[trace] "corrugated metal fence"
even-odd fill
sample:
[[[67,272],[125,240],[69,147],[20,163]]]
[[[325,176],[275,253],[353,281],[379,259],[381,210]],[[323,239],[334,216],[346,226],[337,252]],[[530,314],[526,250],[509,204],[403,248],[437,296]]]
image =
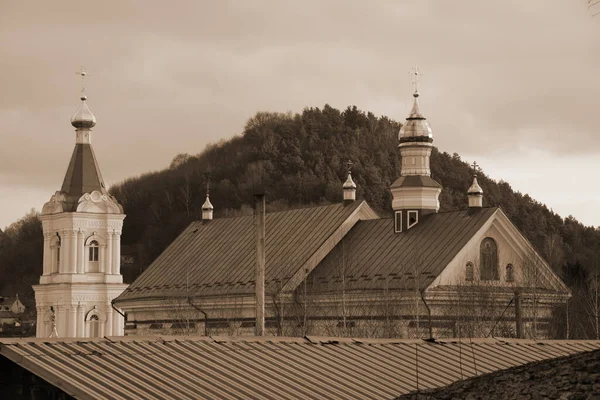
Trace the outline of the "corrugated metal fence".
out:
[[[392,399],[407,392],[444,386],[459,380],[531,362],[599,349],[600,341],[540,341],[488,339],[453,341],[350,339],[311,337],[304,338],[252,337],[109,337],[101,339],[0,339],[0,354],[75,397],[83,399]]]

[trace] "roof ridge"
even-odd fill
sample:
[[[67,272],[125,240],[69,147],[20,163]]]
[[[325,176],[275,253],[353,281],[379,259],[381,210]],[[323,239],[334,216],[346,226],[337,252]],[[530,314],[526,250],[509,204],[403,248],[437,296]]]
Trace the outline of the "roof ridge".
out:
[[[339,206],[345,207],[346,205],[342,202],[333,203],[324,205],[310,205],[293,208],[287,210],[271,211],[266,211],[266,215],[270,215],[304,210],[309,209],[313,209],[330,207]],[[252,218],[254,215],[244,215],[240,216],[229,216],[221,217],[213,219],[213,221],[224,220],[229,220],[247,218]],[[364,200],[355,200],[352,205],[355,207],[366,201]],[[196,220],[191,222],[191,224],[198,223],[204,223],[207,221],[201,220]]]

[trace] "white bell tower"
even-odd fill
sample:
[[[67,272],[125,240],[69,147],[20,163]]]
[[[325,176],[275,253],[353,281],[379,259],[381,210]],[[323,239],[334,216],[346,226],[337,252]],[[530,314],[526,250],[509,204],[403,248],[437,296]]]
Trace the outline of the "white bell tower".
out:
[[[127,288],[120,273],[120,238],[125,215],[121,206],[106,190],[91,144],[92,132],[97,120],[86,105],[87,96],[82,95],[80,108],[70,120],[76,131],[76,144],[60,191],[56,192],[43,207],[41,217],[44,237],[43,270],[39,285],[34,285],[37,313],[36,337],[95,337],[124,335],[124,319],[118,310],[112,307],[112,301]],[[86,76],[83,70],[80,76]]]

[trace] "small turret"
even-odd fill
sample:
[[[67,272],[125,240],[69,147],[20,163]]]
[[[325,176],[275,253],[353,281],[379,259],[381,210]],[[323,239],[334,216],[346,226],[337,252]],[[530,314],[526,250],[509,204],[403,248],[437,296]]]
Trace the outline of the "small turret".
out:
[[[482,206],[483,195],[483,191],[477,180],[477,176],[475,173],[472,184],[469,188],[467,193],[468,197],[468,204],[471,209],[476,207],[481,208]],[[476,173],[478,167],[476,162],[474,162],[473,167]]]
[[[483,191],[478,183],[476,175],[474,177],[473,182],[468,191],[468,199],[469,207],[482,207]]]
[[[344,202],[352,202],[356,200],[356,189],[357,187],[352,178],[351,173],[351,169],[352,163],[350,160],[347,162],[348,168],[348,173],[347,178],[343,185],[343,196]]]
[[[207,184],[206,191],[206,199],[203,205],[202,206],[202,220],[209,221],[213,219],[213,212],[214,208],[211,202],[210,203],[209,194],[210,186],[211,185]]]

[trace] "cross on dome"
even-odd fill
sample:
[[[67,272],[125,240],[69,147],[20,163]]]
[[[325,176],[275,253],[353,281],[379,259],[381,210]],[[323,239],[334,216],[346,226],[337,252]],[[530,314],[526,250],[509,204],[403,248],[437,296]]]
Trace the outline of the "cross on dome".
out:
[[[415,97],[419,96],[418,86],[420,82],[420,77],[422,74],[418,66],[416,65],[415,65],[410,73],[412,76],[412,83]]]
[[[83,66],[82,66],[78,72],[75,72],[76,74],[81,76],[81,89],[82,97],[86,97],[85,94],[86,87],[85,86],[85,77],[87,76],[87,72]]]

